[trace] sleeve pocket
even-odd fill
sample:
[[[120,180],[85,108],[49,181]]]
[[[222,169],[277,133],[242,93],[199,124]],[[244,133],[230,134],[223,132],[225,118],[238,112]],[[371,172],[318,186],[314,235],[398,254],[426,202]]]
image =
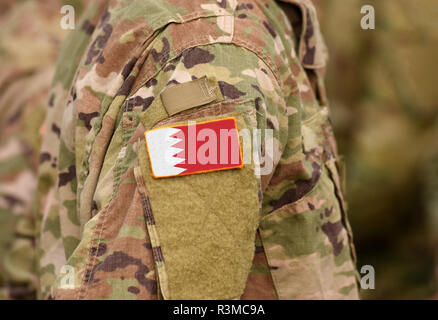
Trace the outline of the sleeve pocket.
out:
[[[153,248],[160,289],[164,299],[233,299],[242,296],[253,259],[255,234],[258,226],[260,204],[258,197],[259,184],[254,174],[253,164],[244,164],[242,168],[189,175],[177,176],[160,179],[153,178],[150,163],[151,159],[146,149],[146,144],[144,139],[138,148],[139,166],[136,172],[137,180],[143,180],[150,210],[147,225]],[[189,121],[201,122],[218,120],[231,117],[235,119],[238,129],[249,129],[254,123],[255,116],[252,111],[252,104],[247,101],[224,101],[170,117],[155,123],[150,127],[155,129],[169,126],[185,124]]]

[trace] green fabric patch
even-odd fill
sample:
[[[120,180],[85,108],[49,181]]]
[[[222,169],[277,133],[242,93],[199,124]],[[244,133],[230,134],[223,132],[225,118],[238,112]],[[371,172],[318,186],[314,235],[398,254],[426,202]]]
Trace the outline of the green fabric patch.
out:
[[[129,237],[137,239],[145,239],[146,235],[142,228],[139,226],[134,226],[124,225],[120,230],[119,235],[118,233],[118,238]]]
[[[140,155],[139,158],[152,210],[167,277],[159,278],[160,286],[169,289],[167,299],[228,299],[239,298],[243,293],[255,250],[254,241],[259,218],[258,185],[253,165],[246,165],[241,169],[215,172],[164,179],[154,179],[151,174],[148,156]],[[239,130],[246,127],[242,113],[237,113],[237,121]],[[224,118],[236,113],[230,113],[219,116],[196,119],[196,121],[203,121]],[[144,152],[146,147],[142,146],[139,152]]]
[[[66,256],[66,257],[70,257],[73,253],[75,249],[76,249],[80,242],[77,238],[70,236],[68,236],[63,238],[63,243],[65,248]]]

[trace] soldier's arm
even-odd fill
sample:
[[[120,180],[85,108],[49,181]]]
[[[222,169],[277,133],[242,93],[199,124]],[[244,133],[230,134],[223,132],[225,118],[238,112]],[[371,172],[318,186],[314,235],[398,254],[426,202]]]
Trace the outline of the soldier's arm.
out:
[[[321,73],[310,70],[324,67],[323,48],[316,22],[308,19],[299,55],[295,54],[291,28],[285,21],[272,17],[284,17],[276,6],[255,4],[240,6],[184,2],[189,11],[171,6],[162,12],[165,25],[145,25],[141,14],[126,20],[118,18],[133,15],[132,9],[122,5],[105,12],[79,67],[60,124],[59,176],[53,204],[46,212],[52,218],[45,221],[58,224],[42,242],[42,246],[49,245],[52,235],[62,240],[69,273],[74,281],[65,282],[66,274],[58,271],[60,263],[59,255],[46,249],[43,258],[49,281],[54,271],[58,274],[53,293],[55,298],[130,298],[153,299],[160,295],[167,299],[200,298],[239,298],[246,287],[261,292],[275,292],[279,298],[340,297],[355,296],[354,269],[351,258],[338,172],[336,168],[337,159],[326,108],[316,99],[314,89],[307,76],[316,73],[319,93],[323,93]],[[255,267],[251,268],[255,247],[255,235],[258,225],[264,248],[258,245]],[[255,165],[254,158],[261,159],[262,169]],[[258,272],[261,259],[265,270],[254,276]],[[307,8],[303,3],[302,10],[308,16]],[[139,21],[134,30],[131,21]],[[156,11],[145,10],[145,16]],[[253,279],[263,280],[257,285]]]
[[[220,43],[186,49],[180,58],[165,65],[160,73],[127,100],[127,104],[132,112],[140,110],[140,127],[147,133],[138,140],[136,152],[140,164],[135,171],[137,184],[143,200],[147,226],[155,261],[159,261],[156,271],[164,298],[236,298],[242,294],[251,266],[254,250],[254,240],[260,216],[262,195],[262,183],[267,184],[281,155],[287,135],[288,123],[286,108],[280,87],[268,66],[250,50],[233,45]],[[240,136],[240,144],[233,144],[233,134],[229,128],[235,129],[236,137]],[[205,95],[209,96],[208,103],[204,104]],[[228,131],[227,135],[221,135],[220,130]]]
[[[287,111],[280,87],[268,65],[250,50],[231,44],[218,43],[191,47],[161,66],[154,75],[134,85],[116,119],[116,129],[109,145],[94,197],[96,216],[85,227],[84,236],[66,264],[74,267],[79,284],[74,290],[75,294],[84,290],[81,275],[86,274],[85,285],[91,297],[106,297],[110,280],[123,274],[125,281],[131,278],[136,289],[131,293],[143,298],[156,296],[156,280],[165,298],[238,298],[243,292],[250,271],[255,250],[255,238],[261,210],[262,185],[266,186],[281,155],[288,132],[288,120]],[[171,135],[147,139],[147,132],[158,132],[162,128],[175,130],[189,124],[195,129],[197,144],[187,135],[186,166],[152,161],[166,154],[166,148],[172,148]],[[62,277],[59,276],[54,294],[57,298],[70,297],[72,290],[62,290]],[[143,282],[139,280],[135,271],[139,263],[144,266]],[[156,41],[156,52],[167,40],[164,35]],[[129,292],[119,286],[114,284],[118,297]],[[226,130],[228,136],[221,137],[220,129]],[[237,158],[233,157],[236,150],[235,137],[239,140],[237,144]],[[115,186],[114,192],[109,192],[108,185]],[[255,166],[254,159],[262,164]],[[212,152],[217,152],[215,162]]]

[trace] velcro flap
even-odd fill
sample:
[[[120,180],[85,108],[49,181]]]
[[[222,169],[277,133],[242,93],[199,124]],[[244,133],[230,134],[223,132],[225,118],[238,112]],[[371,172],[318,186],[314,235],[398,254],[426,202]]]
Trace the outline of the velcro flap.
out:
[[[254,243],[259,217],[259,200],[258,195],[259,187],[254,171],[254,164],[246,164],[237,170],[222,170],[201,174],[193,174],[157,179],[153,175],[160,175],[159,168],[150,154],[155,139],[152,135],[148,144],[149,154],[146,150],[146,143],[140,144],[139,155],[140,165],[150,203],[150,216],[147,220],[151,243],[157,253],[156,264],[161,292],[165,299],[238,299],[243,293],[252,263],[255,248]],[[197,124],[204,124],[208,126],[231,123],[230,127],[242,129],[248,128],[242,113],[237,111],[217,116],[209,116],[196,119]],[[241,164],[242,160],[238,155],[237,162]],[[180,123],[178,129],[186,129]],[[187,171],[193,169],[187,166]],[[148,132],[161,132],[157,130]]]
[[[161,94],[161,99],[164,107],[169,115],[170,116],[174,115],[183,111],[207,104],[215,101],[219,101],[223,99],[216,81],[213,79],[208,79],[205,75],[204,77],[191,81],[167,87]]]

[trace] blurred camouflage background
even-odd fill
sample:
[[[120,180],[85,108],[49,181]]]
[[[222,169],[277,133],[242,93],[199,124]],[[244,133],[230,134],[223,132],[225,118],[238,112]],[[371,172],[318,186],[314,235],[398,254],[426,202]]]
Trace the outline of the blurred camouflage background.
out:
[[[427,299],[436,296],[435,268],[438,256],[438,94],[436,86],[438,47],[438,1],[426,0],[318,0],[321,25],[330,53],[327,81],[334,125],[340,150],[347,159],[347,182],[350,217],[354,232],[359,261],[357,266],[372,265],[376,273],[375,290],[362,290],[362,297],[368,299]],[[0,246],[0,298],[34,298],[37,281],[35,276],[32,201],[36,181],[35,169],[39,161],[38,151],[41,127],[47,102],[47,94],[59,45],[68,32],[60,27],[60,8],[65,4],[74,5],[78,17],[85,1],[37,0],[0,0]],[[375,7],[376,30],[362,30],[359,25],[363,15],[359,11],[365,3]]]
[[[423,299],[430,298],[435,295],[434,262],[437,256],[438,232],[438,92],[437,88],[438,62],[438,1],[421,0],[417,1],[401,0],[319,0],[321,25],[330,53],[330,61],[327,74],[328,95],[331,101],[332,117],[341,153],[346,156],[347,170],[347,197],[349,201],[349,213],[358,251],[358,267],[371,264],[375,269],[376,275],[375,290],[362,290],[362,298],[381,299]],[[362,30],[360,24],[362,18],[361,7],[367,4],[375,8],[375,30]]]
[[[35,299],[38,282],[35,270],[35,241],[33,197],[36,189],[37,178],[36,171],[39,161],[39,148],[41,141],[42,127],[48,102],[48,92],[54,72],[54,68],[60,45],[69,30],[63,30],[60,25],[61,16],[60,12],[62,5],[73,4],[78,15],[83,7],[81,0],[62,1],[58,0],[0,0],[0,299]]]

